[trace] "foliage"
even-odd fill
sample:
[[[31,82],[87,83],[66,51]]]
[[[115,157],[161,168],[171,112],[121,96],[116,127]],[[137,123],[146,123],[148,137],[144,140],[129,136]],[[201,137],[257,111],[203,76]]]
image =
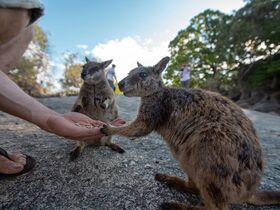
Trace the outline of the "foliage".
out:
[[[239,9],[233,17],[231,21],[230,29],[229,44],[234,45],[235,50],[238,54],[240,58],[240,62],[244,61],[244,59],[250,59],[250,61],[254,62],[256,57],[263,55],[269,55],[277,52],[279,49],[277,51],[276,47],[280,44],[280,0],[250,0],[243,8]]]
[[[124,94],[120,91],[117,81],[114,81],[114,84],[116,88],[115,90],[115,94],[117,95],[121,95]]]
[[[34,24],[34,35],[35,33],[34,42],[37,43],[39,45],[42,51],[47,52],[48,48],[49,50],[49,45],[48,38],[46,32],[44,32],[40,26],[36,24],[35,26]]]
[[[64,66],[65,66],[64,71],[64,79],[61,80],[62,85],[64,89],[66,89],[69,93],[69,90],[71,90],[77,93],[82,83],[82,80],[80,74],[81,74],[82,64],[80,64],[77,60],[77,54],[73,53],[65,53],[64,56],[65,61]]]
[[[276,54],[272,56],[271,56],[266,59],[262,60],[260,60],[254,63],[254,71],[250,74],[248,76],[248,81],[251,86],[256,87],[262,87],[267,86],[273,89],[274,88],[279,88],[279,80],[278,81],[274,80],[274,82],[270,83],[273,81],[274,77],[276,78],[280,78],[280,54]],[[273,84],[273,83],[277,83],[278,84]]]
[[[165,79],[173,81],[173,84],[178,85],[179,81],[177,72],[175,71],[180,69],[183,64],[188,63],[191,65],[192,73],[191,71],[192,79],[192,86],[198,86],[202,87],[207,85],[207,81],[211,78],[215,78],[215,80],[229,80],[225,76],[227,73],[228,67],[232,62],[228,62],[225,68],[226,60],[231,61],[233,56],[226,55],[220,48],[218,43],[221,36],[221,32],[228,24],[230,17],[218,11],[207,10],[191,19],[190,24],[186,29],[180,31],[176,37],[170,42],[169,47],[171,51],[171,62],[164,76]]]
[[[46,34],[39,25],[34,25],[34,37],[25,53],[16,66],[14,70],[10,71],[9,76],[25,91],[31,95],[38,95],[45,94],[49,91],[47,90],[52,87],[50,76],[47,71],[49,64],[49,58],[47,54],[48,46],[48,38]]]
[[[179,84],[179,78],[176,70],[180,69],[183,64],[188,63],[192,66],[191,78],[191,85],[205,88],[209,88],[213,82],[218,90],[227,89],[231,86],[238,84],[238,80],[243,79],[245,74],[250,73],[250,77],[246,77],[251,86],[259,86],[270,81],[268,78],[276,78],[280,71],[279,62],[278,57],[272,57],[280,52],[280,0],[247,0],[245,6],[231,15],[224,14],[218,11],[206,10],[191,19],[189,26],[186,29],[179,31],[178,35],[170,42],[169,46],[171,53],[171,62],[164,76],[166,80],[176,86]],[[248,67],[255,63],[254,68],[247,70],[244,66]],[[266,62],[257,62],[262,59]],[[259,68],[257,65],[263,65]]]
[[[251,74],[248,78],[248,83],[251,88],[264,86],[268,83],[272,82],[280,72],[279,60],[279,56],[273,56],[280,53],[280,0],[268,0],[264,1],[260,0],[249,0],[245,6],[236,12],[235,16],[232,18],[231,25],[229,30],[230,34],[229,43],[227,44],[234,46],[234,50],[238,56],[236,62],[242,65],[247,64],[255,65],[253,69],[250,73]],[[245,74],[249,74],[247,68],[240,68],[238,73],[240,78],[244,78]],[[265,61],[258,61],[263,60]]]

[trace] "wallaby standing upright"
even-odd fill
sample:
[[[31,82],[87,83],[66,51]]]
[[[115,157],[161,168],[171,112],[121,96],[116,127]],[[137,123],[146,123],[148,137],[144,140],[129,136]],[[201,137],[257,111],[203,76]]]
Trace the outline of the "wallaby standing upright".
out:
[[[263,159],[262,152],[257,135],[252,123],[238,106],[230,100],[216,93],[197,89],[179,89],[164,87],[161,78],[161,74],[170,59],[166,57],[153,67],[145,67],[138,63],[138,67],[130,71],[127,77],[119,82],[119,88],[128,97],[135,96],[142,97],[137,118],[131,123],[118,127],[106,125],[101,129],[103,133],[109,135],[121,135],[129,137],[140,137],[148,134],[154,130],[162,136],[168,145],[175,159],[179,161],[183,171],[189,176],[187,181],[177,177],[161,174],[156,174],[155,179],[183,192],[199,193],[203,200],[204,207],[195,207],[181,203],[171,202],[162,204],[160,209],[177,210],[181,209],[226,210],[230,203],[248,202],[257,205],[280,204],[280,192],[256,192],[256,187],[260,182],[263,171]]]
[[[111,88],[106,78],[105,73],[105,68],[111,64],[112,60],[109,60],[101,63],[90,61],[86,56],[86,63],[83,67],[81,74],[81,77],[84,81],[79,93],[79,95],[71,111],[82,113],[94,119],[99,120],[105,122],[110,122],[118,117],[118,111],[113,90]],[[94,145],[97,146],[101,145],[110,147],[111,149],[120,153],[124,153],[124,150],[116,144],[111,142],[111,136],[105,136],[100,139],[95,141]],[[82,142],[77,142],[75,149],[70,153],[71,160],[74,160],[83,150],[86,144]]]

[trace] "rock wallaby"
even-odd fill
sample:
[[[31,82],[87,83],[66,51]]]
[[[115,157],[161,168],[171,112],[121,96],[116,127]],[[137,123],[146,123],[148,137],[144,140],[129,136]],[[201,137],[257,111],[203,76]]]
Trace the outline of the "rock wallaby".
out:
[[[170,60],[167,56],[151,67],[145,67],[138,63],[138,67],[130,71],[127,77],[119,82],[119,88],[127,97],[141,97],[141,102],[136,120],[119,127],[106,125],[102,128],[102,132],[107,135],[120,135],[128,137],[140,137],[155,131],[161,135],[169,147],[175,159],[179,161],[182,168],[189,179],[185,180],[174,176],[156,174],[155,179],[182,192],[199,194],[203,200],[204,207],[195,207],[188,204],[173,202],[162,203],[159,208],[169,210],[191,209],[208,210],[226,210],[230,204],[246,202],[258,205],[280,204],[280,193],[269,191],[257,191],[256,188],[260,181],[263,171],[263,156],[257,135],[252,123],[238,106],[230,100],[216,93],[198,89],[180,89],[165,87],[161,79],[161,74]]]
[[[86,63],[83,67],[81,74],[81,77],[83,81],[83,84],[80,90],[79,95],[71,111],[82,113],[94,119],[99,120],[105,122],[110,122],[118,117],[118,112],[117,105],[115,100],[114,93],[109,84],[106,78],[105,72],[105,68],[111,64],[112,60],[105,61],[100,63],[91,61],[86,57]],[[108,146],[113,150],[120,153],[124,153],[124,150],[116,144],[111,142],[111,136],[105,136],[95,142],[94,146]],[[78,142],[74,150],[70,154],[70,159],[73,160],[79,156],[85,147],[85,143],[81,142]]]

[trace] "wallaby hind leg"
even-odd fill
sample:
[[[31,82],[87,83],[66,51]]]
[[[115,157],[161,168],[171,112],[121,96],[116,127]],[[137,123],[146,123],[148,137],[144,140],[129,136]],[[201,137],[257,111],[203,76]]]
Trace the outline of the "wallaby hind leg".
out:
[[[84,150],[85,144],[86,143],[81,142],[77,142],[74,149],[70,152],[70,160],[72,161],[76,159],[82,152]]]
[[[122,154],[123,153],[126,151],[123,149],[118,145],[114,143],[110,142],[108,143],[106,143],[105,146],[107,146],[112,149],[112,150]]]
[[[122,154],[123,153],[126,151],[120,147],[120,146],[116,144],[111,142],[111,138],[113,137],[110,136],[108,137],[104,137],[102,138],[102,142],[104,142],[104,146],[106,146],[112,149],[112,150]]]
[[[252,196],[247,202],[248,203],[255,205],[280,205],[280,192],[276,191],[256,191]]]
[[[161,204],[159,209],[162,210],[210,210],[203,207],[194,207],[196,206],[187,205],[183,203],[171,202],[166,202]]]
[[[175,176],[171,176],[163,174],[156,174],[155,176],[155,180],[156,180],[167,185],[167,186],[175,189],[181,192],[186,193],[190,193],[194,194],[199,195],[199,191],[195,186],[195,185],[191,179],[190,179],[186,182],[185,180]]]
[[[206,210],[227,210],[229,209],[228,206],[227,198],[225,194],[215,183],[212,182],[208,183],[210,184],[206,183],[204,188],[201,188],[201,190],[200,194]]]
[[[160,210],[228,210],[228,209],[227,205],[224,205],[224,204],[216,206],[215,204],[211,203],[205,203],[205,206],[203,207],[198,207],[190,205],[184,204],[185,203],[169,202],[165,202],[160,205]]]

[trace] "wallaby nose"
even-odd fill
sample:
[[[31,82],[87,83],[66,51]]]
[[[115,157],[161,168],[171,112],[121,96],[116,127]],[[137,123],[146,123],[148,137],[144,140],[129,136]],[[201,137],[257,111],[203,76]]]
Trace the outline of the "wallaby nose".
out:
[[[86,73],[84,72],[81,73],[81,78],[84,79],[85,79],[86,75]]]
[[[121,80],[118,84],[120,90],[122,90],[124,88],[125,84],[124,80]]]

